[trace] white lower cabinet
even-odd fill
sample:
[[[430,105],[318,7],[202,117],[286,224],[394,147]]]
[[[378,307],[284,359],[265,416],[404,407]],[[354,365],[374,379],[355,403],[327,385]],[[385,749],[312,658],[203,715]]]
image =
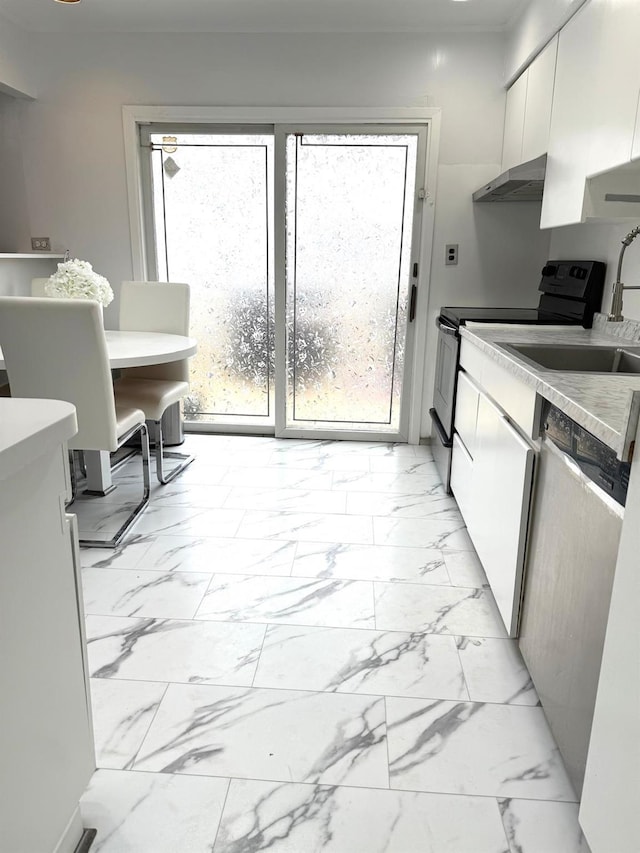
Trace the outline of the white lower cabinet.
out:
[[[458,506],[470,533],[474,525],[475,514],[473,480],[474,467],[472,458],[458,435],[454,433],[453,442],[450,484]]]
[[[526,541],[536,450],[509,421],[505,414],[466,374],[461,372],[459,378],[452,457],[451,487],[485,572],[507,631],[511,637],[517,637]]]
[[[473,481],[475,494],[473,519],[470,534],[486,573],[490,586],[506,628],[512,638],[517,635],[526,539],[533,475],[535,451],[518,433],[502,413],[485,395],[481,394],[479,399]]]
[[[0,702],[2,723],[0,730],[0,850],[4,853],[74,853],[83,834],[78,802],[95,768],[84,627],[76,519],[64,511],[68,493],[68,459],[62,437],[56,447],[51,447],[50,431],[63,429],[57,424],[72,411],[75,431],[75,412],[69,404],[52,401],[10,399],[0,406],[0,540],[2,544],[0,555]],[[6,433],[17,433],[23,418],[25,426],[13,446],[7,447]],[[33,446],[29,454],[24,448],[30,440]],[[74,434],[69,428],[64,440]],[[49,417],[47,407],[55,411]]]

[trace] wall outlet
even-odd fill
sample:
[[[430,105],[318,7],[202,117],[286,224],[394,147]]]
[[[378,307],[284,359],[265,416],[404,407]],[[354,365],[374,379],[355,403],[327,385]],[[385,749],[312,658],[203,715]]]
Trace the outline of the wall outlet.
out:
[[[458,244],[447,244],[445,248],[445,265],[457,265],[458,261]]]
[[[31,242],[32,250],[41,251],[51,251],[51,245],[50,238],[46,237],[47,238],[31,238]]]

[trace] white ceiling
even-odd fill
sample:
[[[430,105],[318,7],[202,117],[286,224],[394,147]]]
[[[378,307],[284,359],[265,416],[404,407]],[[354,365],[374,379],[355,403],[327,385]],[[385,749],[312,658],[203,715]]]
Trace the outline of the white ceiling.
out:
[[[28,30],[44,32],[303,32],[382,32],[448,30],[500,30],[507,27],[529,0],[468,0],[462,3],[451,0],[83,0],[76,4],[67,5],[49,0],[0,0],[0,15]]]

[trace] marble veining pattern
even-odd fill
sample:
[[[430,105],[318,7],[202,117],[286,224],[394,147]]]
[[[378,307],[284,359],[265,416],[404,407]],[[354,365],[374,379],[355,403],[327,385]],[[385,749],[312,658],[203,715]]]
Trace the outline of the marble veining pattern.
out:
[[[557,327],[480,324],[471,324],[462,330],[462,335],[521,381],[534,389],[614,450],[621,457],[628,451],[629,441],[634,437],[638,418],[640,390],[640,375],[583,373],[537,369],[501,347],[501,343],[578,344],[600,346],[621,346],[621,338],[612,336],[608,327],[605,332],[572,327]]]
[[[436,477],[429,446],[192,435],[185,442],[197,461],[166,489],[152,481],[151,508],[116,552],[88,549],[81,552],[98,770],[82,800],[83,822],[98,828],[98,853],[484,853],[587,853],[578,829],[575,799],[516,644],[508,639],[456,506]],[[119,487],[102,505],[92,499],[84,522],[96,530],[114,523],[120,499],[129,500],[135,475],[125,466],[114,478]]]

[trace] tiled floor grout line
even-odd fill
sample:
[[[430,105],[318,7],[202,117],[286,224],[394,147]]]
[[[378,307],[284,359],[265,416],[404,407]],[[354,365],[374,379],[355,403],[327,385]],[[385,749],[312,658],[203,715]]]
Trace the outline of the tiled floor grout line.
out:
[[[344,630],[370,632],[378,632],[386,634],[421,634],[427,637],[432,636],[451,637],[462,636],[472,639],[482,639],[499,640],[512,643],[512,638],[501,636],[494,636],[486,634],[476,634],[468,633],[462,634],[458,631],[450,633],[440,632],[433,632],[405,629],[378,628],[374,627],[369,628],[349,625],[317,625],[306,623],[282,622],[273,622],[270,618],[263,621],[247,620],[224,620],[207,618],[191,619],[168,617],[157,617],[140,615],[132,616],[111,613],[105,614],[86,612],[86,616],[102,618],[135,619],[143,620],[154,619],[160,619],[166,621],[191,622],[196,624],[205,623],[235,625],[259,625],[272,624],[280,627],[303,628],[322,630]]]
[[[265,628],[257,657],[252,679],[251,680],[251,687],[254,688],[255,684],[255,680],[257,675],[267,635],[269,632],[270,625],[268,623]]]
[[[384,788],[372,786],[324,783],[305,781],[298,781],[291,784],[313,788],[317,787],[326,788],[338,788],[356,791],[368,791],[404,793],[431,796],[438,796],[489,801],[496,801],[506,799],[537,803],[553,803],[575,805],[579,804],[577,800],[541,799],[521,796],[513,797],[491,794],[473,794],[445,791],[425,790],[413,788]],[[185,772],[165,775],[170,776],[187,777],[193,779],[223,779],[231,781],[252,782],[271,784],[289,784],[281,779],[270,779],[231,775],[197,774]],[[124,770],[120,772],[153,776],[161,775],[156,770],[135,769]],[[115,768],[102,767],[98,770],[114,770]],[[543,851],[535,851],[535,853],[543,853]]]
[[[166,681],[159,679],[148,679],[114,676],[102,677],[90,675],[91,680],[106,682],[127,682],[149,684],[158,684],[187,686],[196,689],[216,689],[221,688],[242,691],[252,690],[261,691],[276,691],[286,693],[321,694],[325,696],[366,698],[375,699],[393,699],[408,700],[412,702],[441,702],[464,703],[476,705],[541,710],[540,706],[478,700],[456,697],[428,696],[419,696],[403,694],[385,693],[355,692],[339,690],[325,690],[321,688],[302,688],[254,685],[259,663],[259,659],[251,684],[229,684],[221,681],[214,683],[193,682],[176,680]],[[266,638],[266,631],[263,638],[262,649]]]

